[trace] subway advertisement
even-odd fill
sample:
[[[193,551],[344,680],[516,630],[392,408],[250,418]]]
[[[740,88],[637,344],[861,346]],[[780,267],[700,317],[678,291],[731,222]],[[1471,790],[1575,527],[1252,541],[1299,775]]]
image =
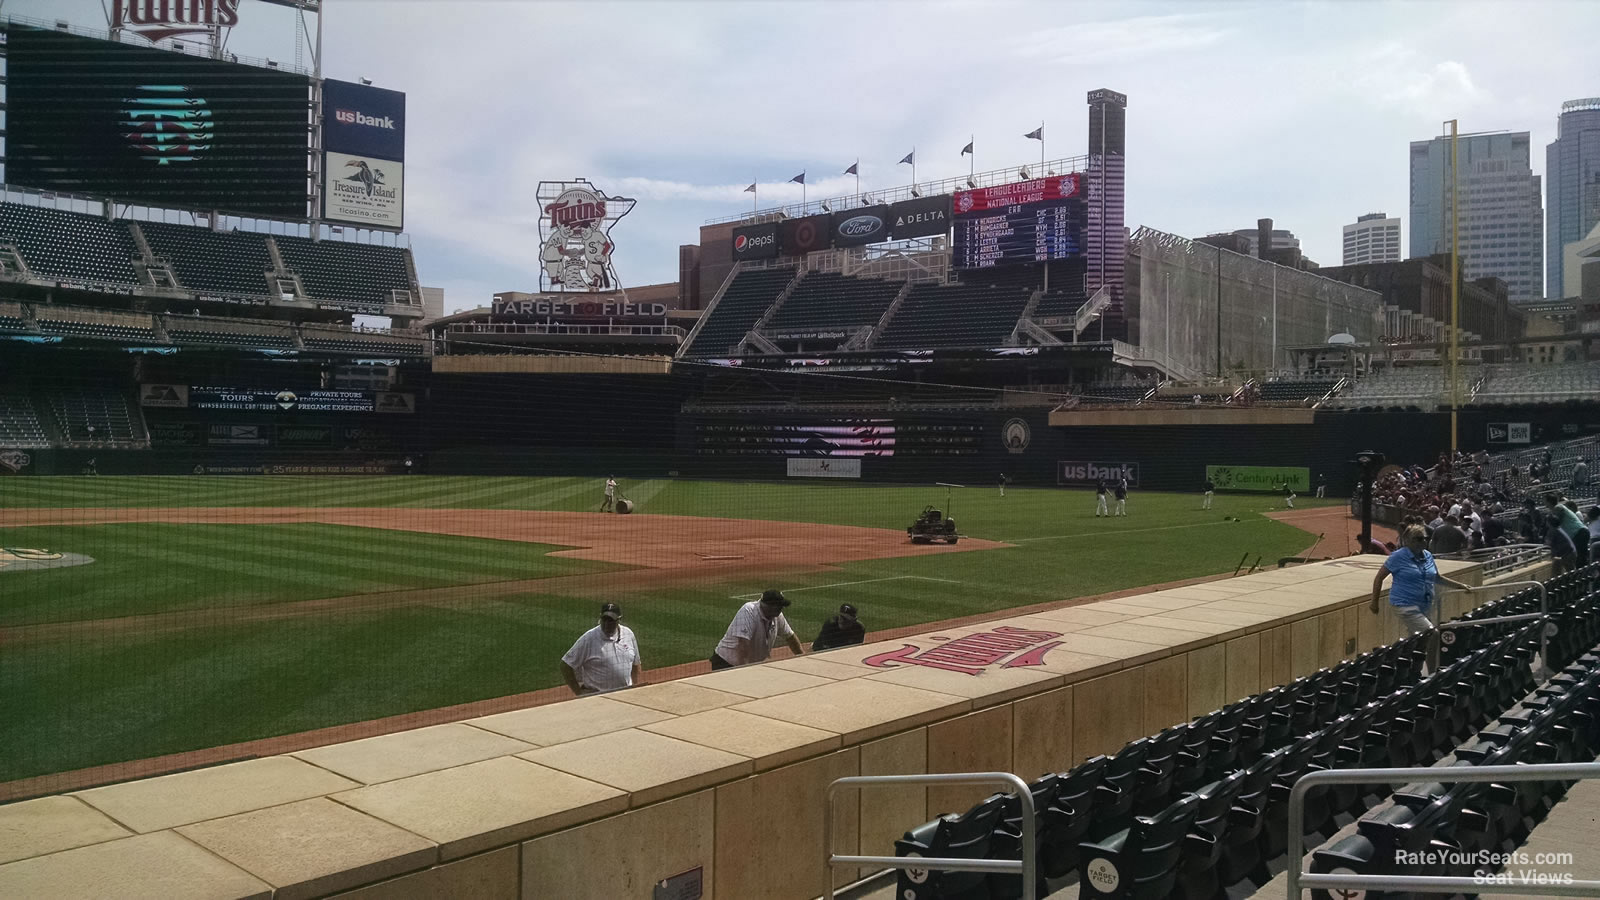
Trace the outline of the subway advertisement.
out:
[[[1217,490],[1248,492],[1281,492],[1286,482],[1296,494],[1310,491],[1310,469],[1305,467],[1232,466],[1215,466],[1207,465],[1205,477],[1214,483]]]

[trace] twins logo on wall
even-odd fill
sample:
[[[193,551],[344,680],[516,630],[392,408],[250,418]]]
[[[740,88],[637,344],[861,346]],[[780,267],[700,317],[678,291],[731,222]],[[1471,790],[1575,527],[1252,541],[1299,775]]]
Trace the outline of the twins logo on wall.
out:
[[[542,213],[540,221],[541,245],[540,262],[550,289],[572,291],[604,291],[617,289],[617,281],[611,259],[614,247],[609,230],[634,207],[636,199],[606,196],[585,179],[570,182],[540,182],[537,194]]]
[[[1003,444],[1009,453],[1016,454],[1021,454],[1025,452],[1031,442],[1031,428],[1025,420],[1020,418],[1011,418],[1004,423],[1001,431]]]

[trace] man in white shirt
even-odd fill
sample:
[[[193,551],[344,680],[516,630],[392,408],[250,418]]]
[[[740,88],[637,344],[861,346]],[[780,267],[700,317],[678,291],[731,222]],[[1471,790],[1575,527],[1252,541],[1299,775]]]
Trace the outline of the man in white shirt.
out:
[[[642,683],[641,657],[636,639],[631,629],[619,623],[623,613],[617,604],[607,602],[602,607],[598,624],[584,633],[560,660],[562,678],[575,695],[602,693],[628,688]]]
[[[710,658],[711,668],[715,670],[764,661],[768,658],[775,642],[782,639],[796,656],[802,653],[802,645],[781,611],[791,604],[779,590],[767,589],[759,600],[749,602],[740,607]]]
[[[604,488],[604,498],[600,512],[610,512],[614,510],[614,506],[617,487],[617,483],[613,476],[608,476]]]

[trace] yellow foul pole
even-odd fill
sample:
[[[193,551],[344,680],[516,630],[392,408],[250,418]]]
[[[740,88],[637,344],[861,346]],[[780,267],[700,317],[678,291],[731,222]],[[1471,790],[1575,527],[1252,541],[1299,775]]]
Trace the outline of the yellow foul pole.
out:
[[[1459,284],[1460,270],[1459,247],[1459,181],[1457,175],[1457,152],[1458,120],[1448,120],[1450,131],[1451,223],[1451,302],[1449,324],[1449,351],[1448,376],[1450,380],[1450,442],[1452,457],[1458,450],[1458,415],[1460,402],[1459,341]]]

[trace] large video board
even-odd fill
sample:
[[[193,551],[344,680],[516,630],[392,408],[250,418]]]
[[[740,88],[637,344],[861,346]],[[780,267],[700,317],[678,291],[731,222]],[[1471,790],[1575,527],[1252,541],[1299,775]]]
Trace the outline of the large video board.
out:
[[[11,184],[112,198],[124,202],[296,219],[307,217],[310,80],[301,75],[11,24],[7,31],[7,104],[6,181]]]
[[[959,268],[978,268],[1022,262],[1038,262],[1080,256],[1084,253],[1084,236],[1087,220],[1087,208],[1082,200],[1075,198],[1007,206],[957,217],[954,224],[953,264]]]
[[[1075,173],[955,193],[954,204],[953,265],[959,268],[978,268],[1016,263],[1037,262],[1081,256],[1085,251],[1085,235],[1088,215],[1081,176]]]

